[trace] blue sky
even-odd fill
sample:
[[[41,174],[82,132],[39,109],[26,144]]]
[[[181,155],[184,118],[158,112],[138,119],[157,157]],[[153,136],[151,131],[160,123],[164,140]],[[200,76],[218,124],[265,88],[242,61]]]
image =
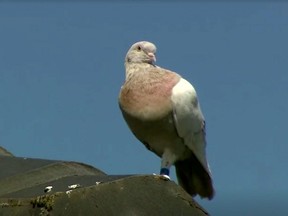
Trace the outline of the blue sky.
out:
[[[212,171],[217,195],[212,201],[198,200],[212,215],[257,215],[283,215],[288,214],[287,206],[288,174],[286,166],[288,162],[287,132],[288,88],[288,65],[287,61],[288,49],[288,4],[281,2],[230,3],[226,2],[209,3],[167,2],[101,2],[70,3],[65,1],[61,3],[0,3],[0,144],[17,156],[78,161],[90,164],[109,174],[150,174],[159,172],[160,160],[137,141],[129,130],[121,116],[117,100],[119,90],[124,81],[124,58],[127,51],[133,43],[142,40],[149,40],[157,45],[157,65],[178,72],[193,84],[197,91],[203,112],[207,121],[208,158]],[[172,179],[177,180],[173,171]]]

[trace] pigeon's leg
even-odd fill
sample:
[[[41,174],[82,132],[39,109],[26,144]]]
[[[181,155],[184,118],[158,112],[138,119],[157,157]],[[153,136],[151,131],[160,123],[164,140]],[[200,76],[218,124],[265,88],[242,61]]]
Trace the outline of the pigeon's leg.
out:
[[[162,157],[160,173],[160,177],[161,175],[164,179],[168,179],[170,180],[169,174],[170,170],[170,168],[174,163],[176,161],[176,157],[175,154],[174,154],[168,149],[166,149],[163,154]]]

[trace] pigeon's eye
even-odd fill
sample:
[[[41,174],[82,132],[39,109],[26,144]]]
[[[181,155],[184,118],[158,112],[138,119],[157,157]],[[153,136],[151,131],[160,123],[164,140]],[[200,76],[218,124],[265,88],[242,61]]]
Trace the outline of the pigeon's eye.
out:
[[[137,48],[138,51],[141,51],[141,47],[139,45]]]

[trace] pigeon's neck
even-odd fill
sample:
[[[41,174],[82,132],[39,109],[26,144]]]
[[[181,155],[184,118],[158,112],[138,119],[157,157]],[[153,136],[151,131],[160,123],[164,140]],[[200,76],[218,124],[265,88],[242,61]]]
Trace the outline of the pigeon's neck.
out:
[[[150,68],[153,68],[158,67],[152,64],[146,63],[137,63],[125,62],[126,74],[126,80],[135,73],[139,72],[140,71],[144,71]]]

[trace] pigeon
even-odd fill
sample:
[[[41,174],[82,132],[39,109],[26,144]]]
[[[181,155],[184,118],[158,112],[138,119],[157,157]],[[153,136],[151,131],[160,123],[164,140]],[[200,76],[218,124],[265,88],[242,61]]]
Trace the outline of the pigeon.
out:
[[[200,106],[195,89],[190,83],[175,72],[162,68],[156,65],[156,47],[153,43],[146,41],[141,41],[132,45],[128,51],[125,60],[126,77],[125,82],[121,88],[119,95],[119,106],[123,116],[128,126],[137,139],[145,145],[147,149],[153,152],[161,158],[161,164],[160,175],[169,178],[169,171],[171,166],[175,164],[176,175],[180,186],[192,196],[198,195],[202,198],[212,199],[214,195],[214,191],[211,173],[206,157],[205,121]]]

